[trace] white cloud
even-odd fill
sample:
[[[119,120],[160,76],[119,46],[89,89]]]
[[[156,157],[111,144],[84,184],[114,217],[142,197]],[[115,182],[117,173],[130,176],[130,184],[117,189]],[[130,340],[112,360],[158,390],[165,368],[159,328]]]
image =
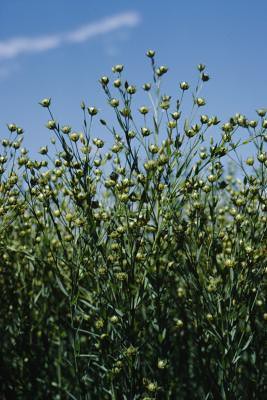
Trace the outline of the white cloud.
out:
[[[56,35],[49,35],[32,38],[28,37],[19,37],[0,42],[0,60],[14,58],[21,54],[38,52],[42,52],[59,47],[59,46],[70,43],[78,43],[83,42],[100,35],[106,34],[123,27],[134,27],[139,23],[141,18],[137,12],[127,12],[125,13],[111,16],[93,23],[90,23],[73,31],[65,33],[60,33]]]

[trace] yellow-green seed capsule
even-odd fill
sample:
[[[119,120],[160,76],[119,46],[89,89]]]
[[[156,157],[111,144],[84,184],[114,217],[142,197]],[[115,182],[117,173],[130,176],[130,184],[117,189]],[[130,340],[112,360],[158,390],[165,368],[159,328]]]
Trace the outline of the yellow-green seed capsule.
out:
[[[123,71],[124,67],[122,64],[118,64],[113,67],[112,68],[112,72],[115,73],[115,72],[120,73]]]
[[[184,81],[180,83],[180,88],[184,91],[189,89],[189,84],[186,82]]]
[[[155,56],[155,51],[151,50],[148,50],[146,53],[147,57],[152,58]]]
[[[143,106],[139,108],[139,112],[143,115],[146,115],[148,112],[149,111],[147,107]]]
[[[119,100],[114,98],[112,98],[109,103],[110,103],[110,105],[114,108],[118,107],[119,105]]]
[[[128,85],[127,92],[128,93],[132,95],[136,93],[136,89],[135,86],[131,85],[129,87]]]
[[[93,107],[88,107],[87,109],[90,116],[95,116],[98,112],[97,108]]]
[[[52,130],[56,129],[57,125],[56,121],[52,120],[49,120],[46,126],[49,130]]]
[[[205,105],[206,103],[205,99],[203,98],[197,98],[195,102],[196,102],[196,104],[200,107]]]
[[[106,76],[104,76],[100,78],[100,83],[104,86],[108,85],[109,82],[109,78]]]
[[[44,98],[44,99],[39,102],[39,103],[42,107],[47,108],[50,106],[51,102],[51,98]]]

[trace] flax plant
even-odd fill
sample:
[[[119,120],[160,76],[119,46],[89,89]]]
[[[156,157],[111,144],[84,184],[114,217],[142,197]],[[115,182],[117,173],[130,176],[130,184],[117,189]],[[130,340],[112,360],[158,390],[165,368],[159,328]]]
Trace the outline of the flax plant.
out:
[[[109,123],[94,105],[81,104],[82,129],[74,129],[66,123],[58,123],[49,97],[39,102],[47,112],[47,128],[51,135],[51,144],[40,147],[38,160],[31,159],[23,144],[23,129],[12,123],[7,126],[8,137],[3,139],[0,154],[0,275],[1,295],[0,330],[2,341],[0,357],[0,394],[3,399],[42,399],[46,398],[83,400],[192,399],[263,399],[266,391],[266,361],[264,353],[267,315],[265,305],[266,271],[266,212],[267,118],[265,109],[258,109],[254,121],[241,114],[235,114],[223,123],[218,116],[206,115],[206,100],[202,94],[209,79],[205,64],[197,65],[197,83],[194,90],[187,81],[177,82],[177,98],[163,92],[163,83],[169,67],[157,65],[154,50],[146,52],[152,69],[151,82],[145,82],[140,88],[126,80],[123,64],[114,65],[110,76],[103,76],[99,80],[107,105],[114,111],[114,118]],[[243,160],[242,146],[249,146],[252,155]],[[137,104],[136,91],[144,92],[144,104]],[[191,98],[192,107],[188,114],[184,102]],[[235,164],[235,173],[231,172],[229,161]],[[101,129],[105,140],[95,135]]]

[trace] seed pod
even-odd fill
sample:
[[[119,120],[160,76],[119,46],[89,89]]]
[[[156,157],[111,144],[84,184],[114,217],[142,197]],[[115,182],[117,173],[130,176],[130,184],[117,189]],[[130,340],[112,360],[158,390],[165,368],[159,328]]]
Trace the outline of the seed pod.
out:
[[[143,88],[145,91],[149,91],[151,88],[151,84],[150,83],[146,83],[143,85]]]
[[[108,85],[109,82],[109,78],[106,76],[104,76],[100,78],[100,83],[104,86]]]
[[[148,50],[146,53],[147,57],[152,58],[155,56],[155,51],[151,50]]]
[[[184,81],[185,82],[181,82],[180,84],[180,88],[184,91],[189,89],[189,84],[188,83]]]
[[[90,116],[95,116],[98,112],[97,108],[93,107],[88,107],[87,109]]]
[[[118,64],[113,67],[112,68],[112,72],[115,73],[115,72],[120,73],[123,71],[124,67],[122,64]]]
[[[47,108],[50,106],[51,102],[51,98],[44,98],[44,99],[39,102],[39,103],[42,107]]]
[[[56,129],[57,125],[56,121],[52,120],[49,120],[46,126],[49,130],[52,130]]]

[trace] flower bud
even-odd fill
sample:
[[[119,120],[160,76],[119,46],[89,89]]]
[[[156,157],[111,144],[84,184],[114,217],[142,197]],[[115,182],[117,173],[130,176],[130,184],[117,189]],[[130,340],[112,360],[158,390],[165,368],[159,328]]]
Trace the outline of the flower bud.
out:
[[[267,120],[266,119],[262,121],[262,127],[265,129],[267,129]]]
[[[42,106],[42,107],[47,108],[50,106],[51,102],[51,98],[44,98],[43,100],[38,103]]]

